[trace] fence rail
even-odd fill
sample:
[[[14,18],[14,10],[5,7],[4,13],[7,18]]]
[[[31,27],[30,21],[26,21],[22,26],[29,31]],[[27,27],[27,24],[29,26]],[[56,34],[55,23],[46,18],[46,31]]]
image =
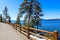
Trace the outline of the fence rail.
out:
[[[60,36],[60,34],[58,34],[58,32],[56,30],[54,32],[45,31],[45,30],[39,30],[34,28],[29,28],[29,33],[28,33],[28,27],[22,27],[20,25],[16,24],[14,25],[14,28],[16,28],[16,31],[18,27],[20,27],[19,29],[20,29],[20,32],[26,35],[28,38],[31,37],[29,36],[31,34],[31,35],[34,35],[37,36],[37,34],[31,31],[42,32],[42,33],[48,33],[48,34],[53,35],[53,38],[54,40],[58,40],[58,36]],[[49,38],[40,35],[38,37],[43,37],[43,38],[46,38],[49,39]],[[30,34],[28,35],[28,34]],[[50,40],[51,40],[51,39]]]

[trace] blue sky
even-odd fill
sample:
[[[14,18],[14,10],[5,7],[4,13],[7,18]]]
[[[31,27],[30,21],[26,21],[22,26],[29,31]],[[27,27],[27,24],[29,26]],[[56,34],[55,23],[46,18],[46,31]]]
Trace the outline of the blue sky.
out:
[[[45,15],[41,18],[46,19],[59,18],[60,18],[60,0],[37,0],[41,3],[42,11],[44,12],[41,12]],[[17,16],[18,12],[19,14],[19,9],[17,9],[21,6],[19,5],[24,1],[22,0],[0,0],[0,14],[3,14],[4,7],[7,6],[8,8],[8,12],[11,17],[12,20],[15,20]],[[21,18],[22,21],[24,18]]]

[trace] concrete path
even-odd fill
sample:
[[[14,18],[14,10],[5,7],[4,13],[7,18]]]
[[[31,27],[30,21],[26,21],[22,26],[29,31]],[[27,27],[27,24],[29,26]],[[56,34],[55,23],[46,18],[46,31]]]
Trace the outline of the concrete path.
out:
[[[11,25],[3,23],[0,23],[0,40],[28,40],[25,36],[14,29]]]

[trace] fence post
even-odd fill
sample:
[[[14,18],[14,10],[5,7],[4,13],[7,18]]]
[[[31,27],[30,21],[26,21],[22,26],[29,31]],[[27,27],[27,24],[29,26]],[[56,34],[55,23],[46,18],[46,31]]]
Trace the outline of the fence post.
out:
[[[17,24],[15,24],[15,28],[17,31]]]
[[[20,34],[21,32],[21,24],[20,26]]]
[[[54,32],[54,40],[58,40],[58,34],[56,30]]]
[[[27,28],[27,32],[28,36],[27,34],[28,39],[30,39],[29,34],[30,36],[29,31],[29,27]]]
[[[17,31],[17,24],[15,24],[15,28]]]

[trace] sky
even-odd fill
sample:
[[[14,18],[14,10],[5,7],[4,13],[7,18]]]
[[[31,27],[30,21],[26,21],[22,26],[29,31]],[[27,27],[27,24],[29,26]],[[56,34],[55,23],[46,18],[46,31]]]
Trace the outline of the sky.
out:
[[[60,0],[37,0],[41,3],[42,13],[45,15],[41,18],[46,19],[52,19],[59,18],[60,20]],[[0,0],[0,14],[3,14],[3,9],[4,11],[5,6],[7,6],[9,15],[11,16],[11,20],[15,20],[19,12],[19,8],[21,4],[23,1],[24,0]],[[23,20],[25,18],[23,17],[20,19]]]

